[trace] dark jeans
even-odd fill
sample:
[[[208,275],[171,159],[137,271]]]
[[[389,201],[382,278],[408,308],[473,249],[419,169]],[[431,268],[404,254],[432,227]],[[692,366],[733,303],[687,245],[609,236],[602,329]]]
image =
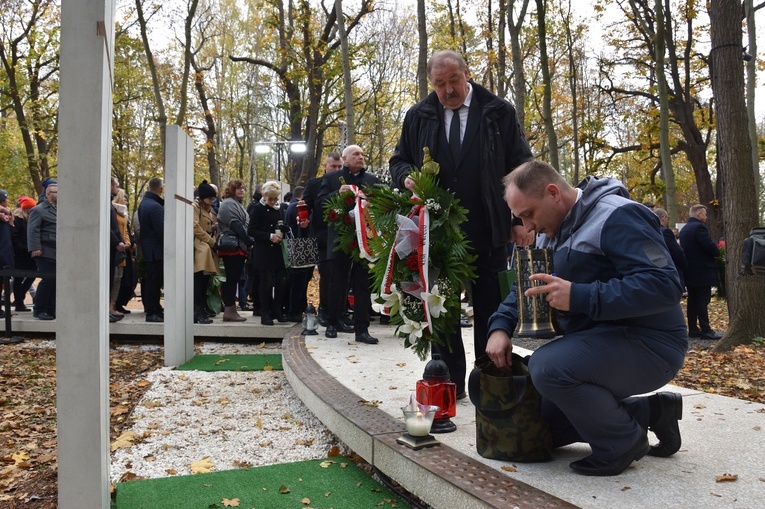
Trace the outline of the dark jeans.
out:
[[[25,297],[34,282],[34,278],[25,278],[13,277],[13,293],[15,305],[19,306],[23,305]]]
[[[288,269],[288,279],[289,299],[288,314],[294,316],[299,316],[303,314],[308,306],[307,297],[307,288],[313,276],[313,267],[307,268]]]
[[[221,286],[221,295],[225,307],[236,305],[236,296],[240,278],[244,269],[245,257],[240,255],[231,255],[229,256],[220,256],[223,260],[226,276],[226,281]]]
[[[711,287],[707,286],[702,287],[692,286],[687,286],[687,313],[689,333],[707,332],[711,331],[708,313],[708,306],[711,300]]]
[[[194,277],[193,281],[194,287],[193,301],[194,307],[194,313],[198,313],[205,309],[206,304],[207,290],[211,276],[203,271],[194,272]]]
[[[135,258],[131,252],[128,252],[128,254],[121,281],[119,293],[117,298],[116,305],[122,307],[126,306],[131,299],[135,296],[135,290],[138,280],[137,268],[136,265]]]
[[[43,278],[38,285],[34,300],[35,310],[35,314],[44,313],[55,316],[56,312],[56,279],[55,275],[56,269],[56,260],[47,258],[35,257],[34,260],[39,271],[43,273],[53,273],[53,278]]]
[[[348,298],[348,287],[349,279],[354,291],[354,332],[359,333],[367,332],[370,322],[369,313],[371,305],[370,288],[371,281],[370,274],[364,266],[351,260],[346,257],[326,261],[326,266],[329,278],[328,301],[326,307],[328,324],[337,325]]]
[[[477,280],[472,284],[470,291],[473,301],[474,325],[473,329],[474,337],[474,354],[476,359],[484,354],[488,338],[488,319],[497,309],[501,301],[498,277],[498,273],[506,268],[507,263],[506,247],[500,247],[485,253],[479,253],[476,263]],[[449,345],[441,346],[432,343],[432,353],[439,353],[449,369],[451,381],[456,384],[457,395],[465,390],[465,380],[467,368],[466,356],[459,323],[459,316],[453,316],[453,326],[455,331],[447,338],[453,351],[449,352]]]
[[[164,264],[163,260],[158,260],[154,261],[145,261],[145,274],[141,286],[141,297],[146,315],[155,315],[163,313],[163,309],[160,303],[161,291],[164,280]]]
[[[543,397],[542,415],[550,426],[554,448],[576,442],[589,442],[594,457],[608,462],[626,453],[646,432],[650,416],[648,397],[629,397],[652,392],[671,381],[683,363],[684,352],[668,346],[657,337],[669,333],[634,327],[600,326],[595,328],[565,335],[561,339],[545,344],[533,353],[530,359],[529,368],[533,383]]]
[[[283,314],[282,305],[287,291],[286,280],[286,269],[278,270],[259,270],[259,295],[262,317],[270,314],[273,316],[280,316]]]

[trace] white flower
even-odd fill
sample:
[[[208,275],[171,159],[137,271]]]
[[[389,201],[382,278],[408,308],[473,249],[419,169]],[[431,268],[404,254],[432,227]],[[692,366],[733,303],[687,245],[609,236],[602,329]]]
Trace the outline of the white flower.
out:
[[[377,312],[383,313],[386,307],[391,315],[396,313],[400,302],[400,293],[397,291],[396,284],[391,284],[391,294],[371,294],[372,308]],[[381,303],[376,302],[378,298],[382,298],[385,301]]]
[[[423,335],[423,323],[411,320],[409,320],[404,314],[400,314],[405,323],[399,327],[399,332],[400,332],[409,336],[408,338],[410,342],[414,342]]]
[[[435,318],[439,318],[442,313],[447,313],[444,304],[447,299],[439,294],[438,285],[434,285],[431,292],[422,292],[420,295],[422,299],[426,301],[431,315]]]

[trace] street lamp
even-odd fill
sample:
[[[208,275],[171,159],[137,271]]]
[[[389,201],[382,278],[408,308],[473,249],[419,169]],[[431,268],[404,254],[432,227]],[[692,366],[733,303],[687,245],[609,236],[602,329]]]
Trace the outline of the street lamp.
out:
[[[255,143],[255,152],[258,154],[268,154],[271,150],[271,144],[277,148],[276,154],[277,160],[277,175],[276,180],[281,182],[281,149],[288,146],[291,153],[300,154],[307,152],[307,146],[305,142],[298,140],[285,140],[283,141],[260,141]]]

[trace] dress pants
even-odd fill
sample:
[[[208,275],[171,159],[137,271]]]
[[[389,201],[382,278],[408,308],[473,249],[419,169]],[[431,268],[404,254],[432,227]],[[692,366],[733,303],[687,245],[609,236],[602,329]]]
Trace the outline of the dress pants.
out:
[[[287,269],[288,275],[288,289],[289,297],[288,315],[295,316],[301,316],[306,310],[308,305],[307,296],[307,288],[313,276],[314,267],[301,268]]]
[[[236,254],[232,255],[221,256],[224,266],[226,274],[226,281],[221,286],[221,293],[223,304],[227,307],[236,305],[236,297],[240,278],[244,269],[245,256]]]
[[[501,301],[498,276],[499,272],[506,269],[507,263],[507,252],[505,247],[500,247],[483,253],[479,253],[476,262],[477,279],[472,285],[471,293],[473,301],[474,323],[473,331],[474,335],[474,360],[485,354],[485,350],[488,339],[488,320],[500,305]],[[440,354],[449,369],[451,381],[456,384],[457,395],[465,391],[465,382],[467,367],[466,355],[459,323],[459,316],[454,316],[453,321],[455,332],[448,337],[449,344],[444,346],[432,344],[432,352]]]
[[[161,289],[163,285],[164,275],[164,264],[163,260],[156,260],[154,261],[145,261],[145,273],[141,288],[141,297],[146,315],[160,315],[164,312],[160,303]]]
[[[262,316],[270,315],[274,317],[278,318],[283,316],[283,303],[287,294],[286,277],[286,269],[281,269],[277,270],[259,270],[259,297]]]
[[[38,285],[34,300],[34,314],[46,313],[52,316],[56,315],[56,260],[48,258],[38,257],[33,257],[39,271],[43,273],[51,273],[54,277],[42,278]]]
[[[710,332],[711,330],[708,313],[708,306],[711,300],[711,287],[707,286],[700,287],[698,286],[687,286],[687,313],[689,333]]]
[[[648,397],[629,397],[654,391],[670,381],[683,364],[684,352],[669,347],[655,337],[656,331],[631,327],[602,326],[566,335],[541,347],[532,354],[529,363],[530,374],[534,385],[543,397],[542,416],[550,426],[554,448],[576,442],[588,442],[594,456],[605,461],[611,461],[623,455],[646,433],[650,415]]]
[[[368,332],[370,320],[369,313],[371,305],[370,288],[371,281],[369,271],[360,263],[354,262],[346,256],[326,261],[326,267],[329,277],[328,300],[326,308],[328,323],[336,326],[339,322],[341,314],[344,310],[348,295],[348,287],[349,277],[354,291],[354,330],[356,334]]]

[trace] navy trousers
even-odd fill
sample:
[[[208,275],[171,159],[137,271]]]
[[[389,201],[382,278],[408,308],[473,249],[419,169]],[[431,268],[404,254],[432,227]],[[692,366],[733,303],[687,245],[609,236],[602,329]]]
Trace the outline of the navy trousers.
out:
[[[685,353],[671,348],[654,336],[660,332],[630,327],[605,326],[566,335],[541,347],[531,355],[529,366],[532,381],[543,397],[542,417],[550,424],[554,448],[576,442],[589,442],[595,458],[610,461],[626,453],[646,432],[650,415],[648,397],[630,397],[636,394],[650,393],[668,383],[682,366]]]

